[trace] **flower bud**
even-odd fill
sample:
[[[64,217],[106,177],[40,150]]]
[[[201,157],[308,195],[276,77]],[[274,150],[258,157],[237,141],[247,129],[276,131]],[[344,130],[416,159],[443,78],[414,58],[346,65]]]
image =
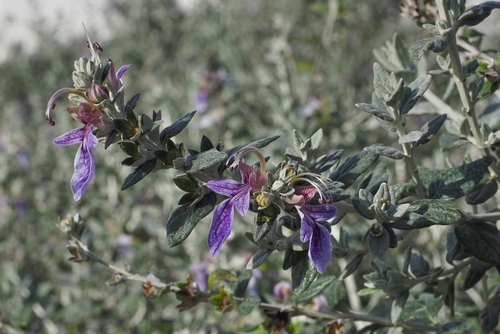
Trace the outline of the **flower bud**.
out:
[[[86,95],[89,101],[94,103],[97,104],[101,103],[102,101],[109,98],[108,90],[102,85],[100,84],[92,84],[86,93]]]
[[[292,295],[292,287],[290,283],[285,281],[280,281],[275,285],[273,289],[273,293],[276,298],[278,301],[282,301],[288,298]]]

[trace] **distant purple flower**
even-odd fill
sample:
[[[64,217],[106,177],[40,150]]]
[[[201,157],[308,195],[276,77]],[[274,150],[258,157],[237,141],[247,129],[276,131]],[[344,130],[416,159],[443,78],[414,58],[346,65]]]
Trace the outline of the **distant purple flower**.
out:
[[[295,194],[285,200],[287,203],[295,206],[301,219],[300,238],[301,242],[310,242],[308,251],[309,257],[319,272],[323,273],[331,259],[330,240],[330,234],[326,228],[316,221],[326,221],[334,217],[337,212],[337,208],[331,204],[327,204],[311,205],[307,204],[314,196],[317,191],[316,187],[299,187],[295,189]]]
[[[322,312],[328,309],[328,304],[326,298],[323,294],[319,294],[321,295],[316,295],[311,301],[311,309],[318,312]]]
[[[229,197],[221,203],[215,210],[212,219],[207,239],[207,243],[210,250],[211,255],[215,256],[224,242],[231,233],[231,227],[234,216],[234,206],[243,217],[248,212],[250,201],[250,197],[252,192],[260,191],[266,182],[265,174],[259,170],[255,169],[248,165],[240,161],[238,164],[241,175],[241,182],[228,179],[212,180],[207,183],[207,187],[219,194]]]
[[[206,262],[199,262],[201,263],[194,264],[190,264],[188,267],[189,271],[191,271],[195,276],[195,281],[200,291],[206,291],[208,290],[207,283],[207,270],[208,266]]]
[[[281,302],[288,298],[292,295],[292,286],[289,282],[285,281],[278,281],[273,288],[273,293],[277,300]]]

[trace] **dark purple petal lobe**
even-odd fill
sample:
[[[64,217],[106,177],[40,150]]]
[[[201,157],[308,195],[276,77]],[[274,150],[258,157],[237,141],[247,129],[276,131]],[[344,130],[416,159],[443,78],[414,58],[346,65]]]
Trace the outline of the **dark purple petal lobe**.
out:
[[[79,200],[83,194],[93,178],[95,174],[95,165],[93,156],[91,151],[82,144],[78,150],[75,158],[74,165],[74,173],[70,183],[74,198],[75,202]]]
[[[327,229],[323,226],[319,224],[315,223],[314,226],[311,226],[313,231],[312,236],[310,240],[309,251],[309,257],[317,269],[319,273],[323,273],[328,265],[332,257],[330,247],[330,234]]]
[[[231,199],[226,199],[214,211],[211,223],[208,234],[207,241],[208,246],[210,250],[210,254],[214,256],[219,252],[220,248],[229,235],[230,235],[232,222],[234,217],[233,202]]]
[[[316,221],[325,221],[334,217],[337,213],[337,209],[334,205],[330,204],[313,205],[309,205],[307,204],[301,209],[303,210],[307,210],[308,214]]]

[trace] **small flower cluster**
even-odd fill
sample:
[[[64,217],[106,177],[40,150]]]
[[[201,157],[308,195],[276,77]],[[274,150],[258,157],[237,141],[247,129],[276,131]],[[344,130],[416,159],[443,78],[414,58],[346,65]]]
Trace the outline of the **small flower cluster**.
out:
[[[50,111],[54,109],[56,99],[63,95],[68,95],[70,100],[73,105],[67,108],[68,113],[76,120],[81,123],[83,127],[72,130],[54,139],[55,144],[61,146],[80,144],[74,163],[74,172],[71,182],[71,187],[75,201],[80,199],[95,175],[95,164],[93,155],[90,149],[95,148],[99,141],[94,133],[94,129],[101,133],[107,129],[102,117],[111,104],[111,97],[117,93],[122,85],[120,79],[130,65],[123,66],[116,72],[111,59],[106,66],[102,66],[98,53],[103,50],[98,43],[88,42],[92,55],[89,59],[83,57],[76,61],[73,76],[74,88],[63,88],[54,93],[48,103],[45,115],[50,125],[55,125],[55,121],[50,115]]]
[[[212,257],[219,252],[221,246],[230,234],[234,215],[234,207],[244,217],[251,206],[260,213],[264,212],[269,208],[279,208],[288,215],[298,215],[300,219],[300,242],[309,244],[308,255],[318,271],[322,274],[331,260],[330,239],[330,231],[321,223],[333,218],[337,213],[337,208],[331,204],[331,196],[327,186],[320,176],[310,173],[297,174],[293,166],[283,164],[279,170],[279,176],[276,181],[271,174],[266,177],[266,170],[265,159],[256,148],[248,147],[238,153],[238,157],[231,166],[240,170],[241,182],[230,179],[212,180],[206,183],[207,187],[219,194],[228,197],[215,209],[209,231],[207,241]],[[260,159],[260,170],[246,164],[241,159],[243,155],[253,151]],[[267,210],[272,212],[273,217],[267,221],[275,221],[280,210]],[[314,200],[317,194],[320,199]]]

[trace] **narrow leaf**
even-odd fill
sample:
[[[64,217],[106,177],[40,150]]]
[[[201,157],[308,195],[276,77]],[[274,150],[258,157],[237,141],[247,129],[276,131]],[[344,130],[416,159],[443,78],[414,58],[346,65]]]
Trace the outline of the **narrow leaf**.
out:
[[[237,310],[240,315],[246,315],[250,314],[252,310],[258,307],[259,307],[261,302],[260,297],[253,295],[249,295],[251,296],[247,296],[237,307]]]
[[[170,214],[166,224],[167,241],[168,247],[173,247],[183,242],[187,238],[198,223],[202,219],[212,212],[216,204],[217,200],[215,193],[211,192],[203,197],[199,202],[192,206],[187,205],[178,207]]]
[[[420,132],[421,130],[422,135],[419,139],[415,144],[415,146],[419,146],[424,144],[430,141],[433,137],[439,130],[446,119],[447,115],[448,114],[443,114],[431,120],[422,126]]]
[[[122,191],[132,186],[141,180],[154,170],[154,169],[156,165],[157,159],[153,159],[147,161],[143,164],[139,166],[131,173],[126,177],[121,187]]]
[[[482,261],[496,265],[500,265],[500,234],[495,225],[481,221],[472,221],[467,223],[459,225],[455,227],[455,234],[458,241],[468,252],[478,259]]]
[[[447,43],[445,39],[441,37],[435,37],[431,38],[428,38],[417,41],[410,47],[409,51],[410,55],[413,59],[418,60],[429,50],[434,52],[439,53],[443,51],[447,48]]]
[[[312,283],[304,292],[300,294],[294,295],[294,301],[297,303],[303,303],[307,302],[313,298],[318,295],[327,287],[336,280],[334,276],[322,276]]]
[[[373,163],[378,159],[378,155],[372,152],[367,151],[363,151],[359,153],[346,159],[343,164],[338,167],[330,176],[330,180],[340,182],[344,184],[344,190],[348,187],[362,174],[368,170]]]
[[[162,143],[166,141],[166,139],[168,139],[175,136],[181,132],[188,124],[194,115],[195,115],[196,111],[192,111],[161,131],[160,135],[160,139]]]
[[[404,158],[404,153],[401,151],[395,148],[383,146],[383,145],[376,144],[371,146],[364,148],[365,151],[369,151],[377,154],[383,156],[393,159],[399,160]]]

